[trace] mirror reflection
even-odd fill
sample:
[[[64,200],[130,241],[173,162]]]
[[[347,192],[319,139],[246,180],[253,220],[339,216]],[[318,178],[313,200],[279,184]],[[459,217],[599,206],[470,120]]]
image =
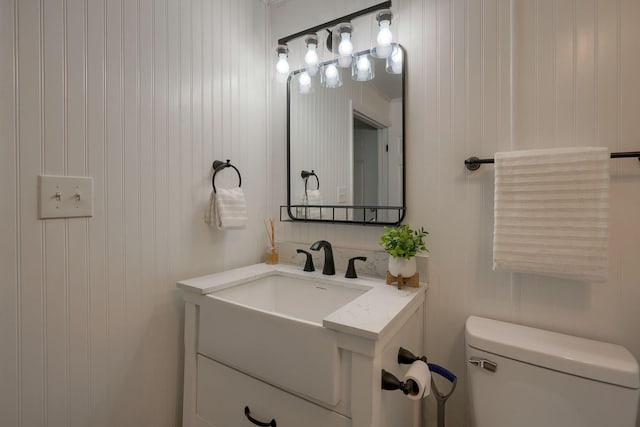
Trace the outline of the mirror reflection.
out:
[[[315,77],[302,70],[294,71],[288,82],[288,123],[289,127],[288,202],[292,219],[313,220],[331,220],[376,223],[397,223],[402,219],[404,202],[404,173],[403,169],[404,127],[404,65],[402,48],[397,46],[401,61],[391,62],[368,55],[368,51],[354,55],[352,67],[342,68],[333,63],[323,65]],[[360,207],[351,209],[345,207]]]

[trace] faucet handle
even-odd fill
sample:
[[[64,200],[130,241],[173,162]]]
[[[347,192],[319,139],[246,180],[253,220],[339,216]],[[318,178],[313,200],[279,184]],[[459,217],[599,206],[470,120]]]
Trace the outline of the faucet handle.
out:
[[[316,271],[315,270],[311,253],[301,249],[297,249],[297,253],[304,253],[306,256],[306,260],[305,265],[303,271],[310,272]]]
[[[367,259],[368,258],[362,256],[358,256],[358,257],[349,258],[347,271],[345,275],[346,278],[356,278],[358,277],[355,269],[355,265],[354,264],[355,260],[366,261]]]

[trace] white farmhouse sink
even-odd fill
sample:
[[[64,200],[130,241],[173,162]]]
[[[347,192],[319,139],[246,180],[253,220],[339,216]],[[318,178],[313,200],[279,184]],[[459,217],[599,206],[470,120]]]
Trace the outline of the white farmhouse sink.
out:
[[[197,353],[289,391],[305,396],[310,400],[334,406],[347,398],[342,379],[349,368],[350,360],[343,360],[341,347],[354,345],[360,351],[372,351],[372,343],[393,336],[396,327],[423,303],[426,287],[398,289],[394,286],[387,286],[383,280],[367,278],[347,279],[340,275],[326,276],[318,272],[302,272],[300,267],[283,264],[277,265],[255,264],[247,266],[181,281],[177,285],[184,290],[184,300],[197,307],[195,330],[198,334],[194,344]]]
[[[211,296],[267,312],[286,316],[315,323],[321,326],[323,318],[363,294],[370,289],[362,286],[347,286],[308,277],[295,277],[279,274],[273,274],[210,293]]]
[[[222,283],[208,294],[200,308],[200,322],[198,342],[198,352],[268,382],[335,406],[341,400],[340,391],[341,359],[337,343],[337,333],[322,326],[322,319],[366,293],[371,287],[350,284],[343,281],[325,279],[315,274],[295,274],[274,271],[254,277]]]

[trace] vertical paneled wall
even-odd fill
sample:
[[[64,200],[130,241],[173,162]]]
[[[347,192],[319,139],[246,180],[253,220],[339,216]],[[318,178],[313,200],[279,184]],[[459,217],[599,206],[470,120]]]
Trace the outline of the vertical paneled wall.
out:
[[[396,19],[392,25],[394,35],[407,49],[408,72],[406,160],[408,223],[428,228],[430,249],[426,352],[432,361],[448,367],[460,377],[458,389],[447,404],[447,425],[463,427],[470,424],[465,382],[464,321],[471,313],[622,344],[640,360],[640,290],[638,286],[640,246],[640,165],[636,159],[614,160],[611,165],[610,276],[608,283],[582,283],[522,274],[494,273],[492,269],[493,197],[493,166],[485,166],[470,174],[462,163],[468,156],[490,157],[497,151],[569,146],[600,145],[615,151],[636,151],[640,149],[640,57],[636,41],[640,40],[640,4],[634,0],[394,0]],[[271,8],[272,40],[374,3],[369,1],[325,2],[321,5],[308,1],[287,3]],[[323,237],[337,244],[352,247],[375,247],[382,230],[368,227],[329,225],[291,224],[283,226],[288,240],[310,242]],[[285,180],[277,175],[284,162],[285,106],[281,89],[275,83],[272,90],[273,156],[275,183],[275,203],[285,201]],[[428,425],[435,425],[435,403],[427,400]]]
[[[585,0],[572,2],[552,1],[517,2],[514,11],[516,30],[514,44],[517,59],[514,70],[514,134],[512,149],[519,149],[592,145],[607,147],[611,151],[638,151],[640,147],[640,124],[637,119],[640,114],[640,56],[636,41],[640,39],[640,29],[637,25],[640,14],[640,2],[627,0],[607,1]],[[608,283],[587,285],[540,279],[523,275],[514,277],[512,289],[517,303],[513,314],[529,323],[560,327],[565,330],[620,342],[640,357],[638,316],[628,317],[640,301],[637,276],[640,272],[636,260],[640,253],[640,223],[635,220],[640,212],[640,163],[635,159],[611,160],[610,233],[610,263]]]
[[[266,51],[264,37],[267,28],[265,4],[254,0],[68,0],[26,1],[0,1],[0,215],[0,426],[175,426],[180,425],[182,384],[182,304],[174,284],[179,279],[260,261],[263,250],[263,217],[267,202],[264,184],[269,171],[263,159],[267,156]],[[250,211],[247,229],[223,233],[205,226],[202,219],[211,187],[212,160],[230,158],[241,171]],[[41,174],[93,176],[94,182],[94,217],[39,221],[37,207],[37,176]],[[236,176],[223,172],[219,185],[235,185]]]

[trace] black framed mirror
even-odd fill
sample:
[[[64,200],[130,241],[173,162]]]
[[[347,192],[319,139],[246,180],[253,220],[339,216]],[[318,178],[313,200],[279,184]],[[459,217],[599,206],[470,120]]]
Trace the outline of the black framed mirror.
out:
[[[336,61],[322,63],[316,76],[311,76],[303,69],[291,72],[287,84],[287,196],[286,215],[292,221],[303,221],[389,225],[399,224],[405,216],[405,112],[406,51],[401,45],[393,45],[394,52],[388,59],[373,57],[368,50],[354,54],[352,66],[345,68],[336,67]],[[326,71],[330,71],[335,80],[327,83],[335,87],[325,87]],[[360,66],[367,61],[373,72],[373,76],[367,74],[371,70]],[[359,82],[356,78],[369,80]],[[326,69],[333,65],[333,70]]]

